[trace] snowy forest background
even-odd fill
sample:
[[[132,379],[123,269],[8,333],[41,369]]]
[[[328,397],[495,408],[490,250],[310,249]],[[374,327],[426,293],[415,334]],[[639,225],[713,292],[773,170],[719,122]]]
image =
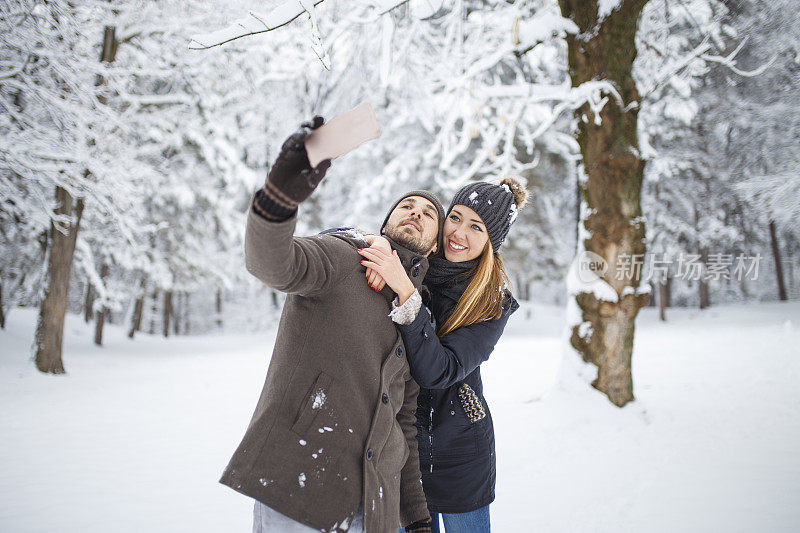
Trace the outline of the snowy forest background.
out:
[[[302,211],[300,232],[307,234],[343,224],[374,230],[396,194],[414,187],[430,188],[446,200],[466,181],[514,173],[525,178],[534,196],[504,248],[516,295],[526,300],[565,303],[564,276],[577,247],[579,158],[572,111],[588,100],[602,106],[602,87],[570,88],[564,34],[574,30],[554,1],[459,1],[424,19],[426,3],[405,3],[381,16],[370,2],[352,4],[331,0],[318,4],[313,31],[306,15],[277,30],[205,50],[188,50],[189,37],[229,24],[252,9],[269,9],[271,3],[175,1],[143,2],[4,2],[1,36],[0,112],[0,326],[15,308],[41,305],[51,232],[70,224],[71,213],[60,210],[56,190],[65,189],[82,208],[69,290],[68,311],[154,333],[183,334],[225,330],[256,330],[273,321],[281,300],[247,275],[242,266],[243,219],[251,192],[260,185],[283,139],[302,121],[317,113],[330,118],[367,99],[376,108],[383,135],[336,162],[329,175]],[[668,306],[699,306],[703,289],[709,296],[705,303],[778,299],[775,257],[781,258],[787,298],[800,296],[800,184],[799,165],[800,26],[795,1],[648,1],[639,23],[634,74],[643,97],[638,138],[646,167],[642,198],[649,254],[761,254],[758,279],[698,281],[675,279],[669,284]],[[106,36],[113,41],[113,55],[100,61]],[[317,32],[324,48],[321,62],[314,49]]]
[[[283,299],[246,273],[242,254],[246,210],[285,137],[316,113],[329,119],[367,100],[374,106],[383,134],[334,162],[320,188],[300,208],[299,235],[345,225],[375,231],[396,195],[413,188],[431,188],[447,205],[453,192],[469,180],[521,176],[533,195],[501,250],[520,306],[482,373],[497,432],[498,494],[491,516],[496,531],[796,531],[800,525],[800,427],[794,422],[800,402],[797,318],[800,314],[800,8],[799,0],[409,0],[177,0],[133,1],[0,0],[0,405],[0,471],[0,529],[11,531],[103,531],[112,523],[122,531],[248,531],[252,502],[215,482],[246,425],[263,383]],[[665,278],[637,276],[621,284],[575,282],[580,252],[630,247],[631,239],[647,251],[642,273],[669,257]],[[638,121],[620,150],[644,166],[639,193],[635,171],[621,189],[605,197],[593,137],[638,112]],[[573,64],[630,30],[637,54],[629,73],[612,69],[577,83]],[[738,256],[759,257],[757,275],[730,276]],[[700,258],[700,279],[689,279],[677,269],[680,256]],[[214,35],[244,35],[268,22],[278,27],[206,48]],[[632,73],[635,98],[617,81]],[[603,383],[605,367],[623,369]]]

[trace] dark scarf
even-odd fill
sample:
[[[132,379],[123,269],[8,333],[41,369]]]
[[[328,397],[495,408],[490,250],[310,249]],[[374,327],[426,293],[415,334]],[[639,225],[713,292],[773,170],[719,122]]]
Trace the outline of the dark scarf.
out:
[[[443,324],[455,308],[461,296],[471,280],[470,271],[477,263],[477,259],[458,263],[451,262],[442,257],[434,257],[429,260],[429,267],[424,282],[429,292],[428,305],[437,323],[437,328]]]

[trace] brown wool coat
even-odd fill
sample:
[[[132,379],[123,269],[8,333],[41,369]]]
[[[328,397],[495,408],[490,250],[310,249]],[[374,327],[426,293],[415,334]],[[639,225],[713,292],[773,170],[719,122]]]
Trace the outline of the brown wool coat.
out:
[[[422,487],[414,422],[419,388],[410,374],[401,339],[388,315],[393,295],[387,287],[379,294],[369,288],[356,249],[367,245],[362,241],[340,233],[297,238],[293,237],[297,217],[281,222],[269,222],[251,210],[248,218],[245,246],[247,270],[268,285],[287,294],[266,381],[248,429],[219,481],[299,522],[324,531],[344,531],[363,502],[366,533],[396,532],[399,526],[429,517]],[[427,268],[427,261],[398,246],[397,250],[415,285],[419,286]]]

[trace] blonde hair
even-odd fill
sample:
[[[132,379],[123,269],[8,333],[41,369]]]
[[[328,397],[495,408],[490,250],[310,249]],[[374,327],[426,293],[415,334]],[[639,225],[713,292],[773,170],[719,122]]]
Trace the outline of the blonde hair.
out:
[[[488,239],[477,263],[466,275],[471,277],[471,281],[460,298],[455,308],[448,318],[438,329],[437,335],[441,337],[461,327],[502,317],[505,286],[509,281],[499,253],[493,251],[491,243]]]

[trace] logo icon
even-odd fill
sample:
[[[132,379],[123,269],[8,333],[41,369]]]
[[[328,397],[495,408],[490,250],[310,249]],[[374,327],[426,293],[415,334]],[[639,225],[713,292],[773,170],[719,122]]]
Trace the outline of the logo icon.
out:
[[[608,264],[602,256],[590,251],[583,251],[578,256],[577,264],[578,268],[577,275],[580,281],[584,283],[590,283],[604,276],[609,268]]]

